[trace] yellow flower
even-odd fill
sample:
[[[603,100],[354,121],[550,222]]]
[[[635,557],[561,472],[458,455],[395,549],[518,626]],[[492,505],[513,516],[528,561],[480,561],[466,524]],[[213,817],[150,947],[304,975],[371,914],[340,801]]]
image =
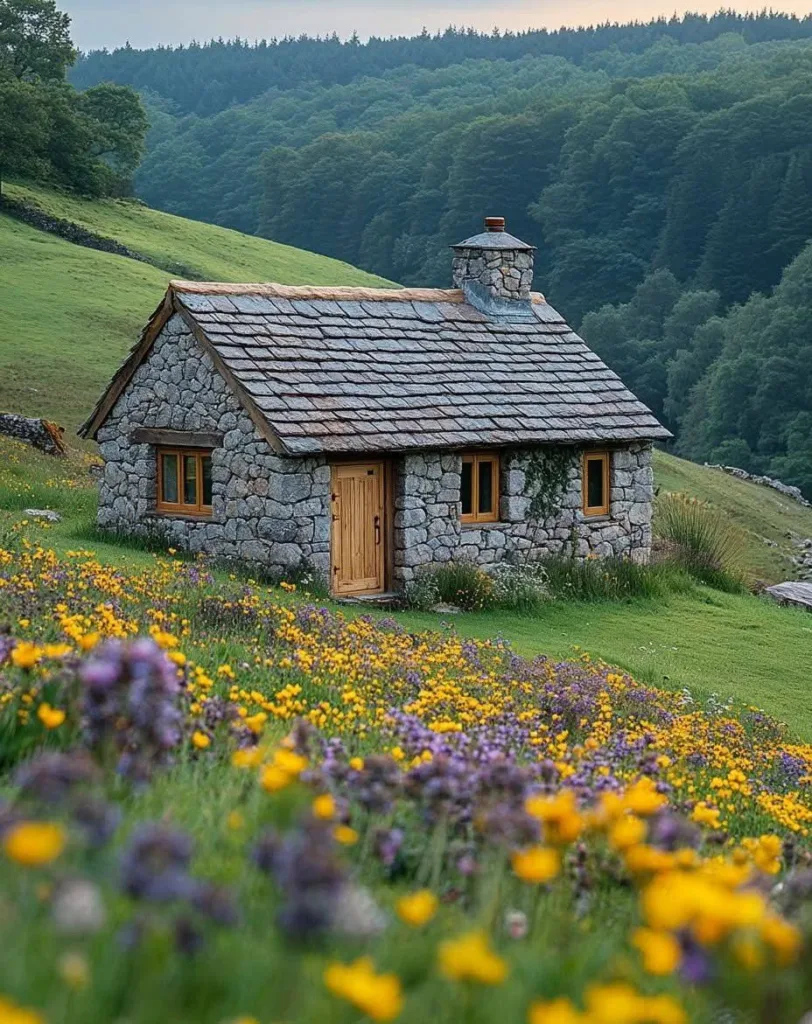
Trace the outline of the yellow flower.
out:
[[[231,761],[232,766],[239,768],[253,768],[258,767],[262,760],[262,752],[258,747],[244,749],[238,749],[232,754]]]
[[[572,789],[563,789],[553,797],[534,795],[528,797],[525,806],[527,813],[541,821],[544,826],[544,837],[548,842],[556,844],[567,844],[577,838],[584,825],[584,819],[577,809],[576,795]]]
[[[667,798],[656,790],[656,784],[649,776],[643,776],[627,789],[624,795],[624,801],[626,808],[634,814],[645,817],[653,814],[667,804]]]
[[[245,825],[245,817],[240,811],[234,810],[229,813],[226,820],[227,827],[232,831],[239,831],[243,829]]]
[[[46,865],[60,856],[66,844],[66,836],[62,827],[57,824],[42,822],[21,822],[9,830],[4,837],[3,846],[6,856],[21,865],[28,867],[36,867]]]
[[[350,759],[349,763],[349,767],[356,771],[361,771],[364,766],[364,760],[357,756]]]
[[[676,938],[668,932],[641,928],[637,928],[632,936],[632,944],[642,953],[644,969],[650,974],[657,975],[667,975],[673,973],[679,965],[681,958],[681,950],[680,945]]]
[[[780,871],[783,846],[781,838],[775,835],[762,835],[758,840],[745,838],[742,844],[752,857],[753,861],[758,869],[768,874],[776,874]]]
[[[534,884],[544,884],[557,876],[561,866],[561,857],[557,850],[541,846],[535,846],[524,850],[514,852],[511,857],[513,871],[523,881]]]
[[[390,1021],[395,1019],[402,1010],[403,1000],[401,985],[399,979],[394,974],[376,974],[372,960],[368,957],[362,957],[351,964],[333,963],[326,968],[323,978],[326,986],[334,995],[351,1003],[364,1014],[376,1021]]]
[[[197,729],[192,736],[192,744],[198,749],[202,750],[208,748],[211,743],[210,737],[205,733]]]
[[[761,926],[761,937],[773,950],[779,965],[786,966],[792,963],[797,957],[801,947],[801,934],[795,926],[779,917],[771,915],[766,917]]]
[[[100,635],[98,632],[92,632],[78,636],[77,641],[78,645],[82,651],[88,651],[95,647],[99,643]]]
[[[4,997],[0,996],[0,1021],[3,1024],[45,1024],[45,1018],[33,1010],[20,1007]]]
[[[335,816],[336,810],[335,800],[331,794],[327,793],[318,796],[313,800],[312,809],[314,816],[322,820],[330,820]]]
[[[43,703],[38,708],[37,715],[42,724],[49,730],[57,728],[64,723],[67,714],[62,710],[53,708],[47,703]]]
[[[580,1024],[585,1021],[584,1017],[573,1005],[569,999],[561,997],[548,1002],[535,1001],[530,1007],[528,1013],[528,1024]]]
[[[647,826],[640,818],[633,815],[624,815],[611,826],[608,835],[609,841],[613,848],[621,851],[637,845],[646,837]]]
[[[342,845],[350,846],[358,842],[359,836],[358,832],[354,828],[341,824],[335,827],[333,831],[334,838]]]
[[[588,986],[586,993],[587,1020],[592,1024],[662,1024],[685,1024],[686,1018],[681,1008],[668,996],[645,997],[639,994],[629,985],[623,982]]]
[[[306,758],[289,750],[280,749],[275,752],[273,760],[274,766],[279,768],[292,777],[297,777],[307,768],[308,763]]]
[[[504,981],[508,973],[507,962],[492,950],[486,935],[483,931],[475,931],[441,943],[438,952],[439,968],[448,979],[474,981],[483,984],[498,985]]]
[[[425,889],[403,896],[397,901],[396,908],[399,917],[406,923],[413,927],[421,927],[430,921],[434,916],[438,907],[438,898],[429,890]]]
[[[12,664],[19,668],[29,670],[37,664],[42,659],[43,651],[36,645],[27,641],[23,641],[16,644],[11,653],[11,658]]]
[[[711,828],[716,829],[721,827],[719,810],[710,806],[704,801],[699,801],[694,808],[691,817],[693,821]]]
[[[272,793],[280,791],[284,789],[294,781],[294,777],[280,768],[274,765],[268,765],[263,770],[260,777],[260,782],[263,788],[268,792]]]

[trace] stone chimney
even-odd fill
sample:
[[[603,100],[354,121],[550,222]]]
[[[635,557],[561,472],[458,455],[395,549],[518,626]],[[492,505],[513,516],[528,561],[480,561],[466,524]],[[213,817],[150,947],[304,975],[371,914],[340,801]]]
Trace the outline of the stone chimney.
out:
[[[516,304],[529,306],[532,282],[535,247],[527,244],[506,232],[504,217],[486,217],[485,231],[451,247],[454,253],[452,265],[454,287],[463,289],[469,302],[486,312],[511,309],[516,312]]]

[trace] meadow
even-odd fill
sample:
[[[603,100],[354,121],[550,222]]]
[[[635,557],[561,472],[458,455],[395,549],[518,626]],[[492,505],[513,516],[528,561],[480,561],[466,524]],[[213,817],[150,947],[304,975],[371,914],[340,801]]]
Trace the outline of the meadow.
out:
[[[9,446],[0,482],[0,682],[0,1019],[20,1024],[114,1020],[247,1024],[279,1022],[440,1021],[574,1024],[799,1021],[812,1004],[809,943],[812,932],[812,748],[802,735],[802,657],[792,666],[810,620],[752,598],[699,588],[663,602],[566,603],[540,617],[459,615],[449,627],[439,616],[348,614],[289,584],[278,588],[165,551],[149,551],[95,540],[86,455],[58,465]],[[652,674],[680,674],[656,655],[669,630],[686,666],[699,649],[703,689],[626,672],[601,652],[623,632],[635,634],[627,649],[648,645]],[[746,609],[767,636],[783,622],[784,633],[760,667],[752,653],[724,671]],[[710,609],[703,628],[727,618],[731,650],[717,654],[687,633],[702,608]],[[788,729],[767,701],[744,695],[755,679],[775,682],[765,696],[780,700],[794,671],[798,689]],[[23,515],[27,503],[60,507],[64,521],[51,527]],[[737,676],[741,697],[728,697]]]

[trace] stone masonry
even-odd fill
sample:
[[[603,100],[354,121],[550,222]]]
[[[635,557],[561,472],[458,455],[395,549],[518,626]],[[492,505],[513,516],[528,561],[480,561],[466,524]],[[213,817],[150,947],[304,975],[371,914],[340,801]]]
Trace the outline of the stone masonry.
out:
[[[457,249],[452,264],[452,276],[455,287],[464,287],[466,282],[472,282],[481,286],[492,299],[529,300],[533,277],[533,257],[531,252],[516,249]]]
[[[500,471],[500,522],[484,524],[461,524],[459,498],[461,466],[461,455],[436,453],[404,457],[395,487],[394,578],[399,587],[413,579],[420,567],[462,558],[484,566],[504,560],[532,560],[548,554],[573,554],[580,559],[589,556],[627,556],[636,561],[648,561],[651,548],[651,521],[653,486],[650,444],[638,443],[611,451],[611,503],[609,515],[588,518],[582,514],[581,468],[582,452],[573,450],[565,489],[554,504],[559,508],[541,523],[530,519],[532,496],[528,492],[527,470],[531,455],[527,450],[502,453]]]
[[[98,438],[105,465],[101,480],[98,522],[104,528],[161,539],[175,547],[254,565],[281,577],[305,566],[327,579],[330,567],[330,467],[325,455],[301,457],[276,455],[200,347],[180,316],[172,317],[99,431]],[[548,553],[573,553],[576,557],[618,555],[647,560],[651,544],[651,506],[653,490],[650,444],[636,442],[613,449],[611,508],[608,516],[585,518],[581,511],[581,452],[572,448],[566,487],[555,502],[558,509],[543,522],[532,521],[527,467],[532,455],[528,449],[501,452],[500,523],[476,525],[460,524],[461,454],[433,452],[392,457],[394,516],[392,527],[394,590],[404,587],[421,567],[464,558],[485,566],[506,559],[532,559]],[[212,451],[213,515],[199,518],[166,516],[156,512],[156,455],[153,445],[133,442],[132,433],[139,428],[220,433],[223,444]]]
[[[142,536],[155,536],[181,548],[222,558],[254,563],[272,574],[285,575],[306,564],[323,576],[329,571],[330,469],[324,457],[286,458],[275,455],[178,315],[167,323],[146,361],[141,365],[97,435],[105,465],[100,485],[98,522],[101,527]],[[139,427],[221,432],[224,443],[212,452],[213,515],[198,520],[156,514],[156,453],[152,445],[131,443],[130,434]]]

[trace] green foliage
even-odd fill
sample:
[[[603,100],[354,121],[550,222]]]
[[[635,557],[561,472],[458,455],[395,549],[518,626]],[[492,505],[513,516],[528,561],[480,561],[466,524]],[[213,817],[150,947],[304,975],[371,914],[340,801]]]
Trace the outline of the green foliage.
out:
[[[130,192],[132,176],[142,155],[148,124],[139,96],[132,88],[104,83],[80,95],[64,78],[76,55],[69,36],[70,18],[58,10],[53,0],[0,0],[0,175],[19,175],[66,185],[88,195],[120,194]]]
[[[634,598],[661,599],[672,593],[686,593],[692,586],[689,576],[679,568],[667,564],[643,565],[621,558],[590,558],[582,560],[559,556],[544,558],[541,563],[547,576],[550,593],[555,599],[593,602],[598,601],[621,601]]]
[[[439,600],[458,607],[466,611],[481,611],[492,606],[494,601],[494,586],[491,577],[472,562],[461,560],[449,562],[432,570]]]
[[[495,607],[527,615],[536,615],[551,598],[547,569],[541,562],[502,562],[494,566],[489,572],[493,585],[493,602]]]
[[[569,471],[573,461],[574,450],[566,447],[544,449],[537,449],[530,454],[525,472],[526,476],[526,492],[532,496],[528,512],[530,518],[538,522],[542,522],[558,510],[560,498],[567,485]]]
[[[740,529],[731,523],[723,513],[707,504],[687,495],[667,493],[658,497],[655,510],[654,525],[655,536],[664,543],[665,557],[699,580],[719,589],[735,591],[742,589],[743,560],[746,540]]]

